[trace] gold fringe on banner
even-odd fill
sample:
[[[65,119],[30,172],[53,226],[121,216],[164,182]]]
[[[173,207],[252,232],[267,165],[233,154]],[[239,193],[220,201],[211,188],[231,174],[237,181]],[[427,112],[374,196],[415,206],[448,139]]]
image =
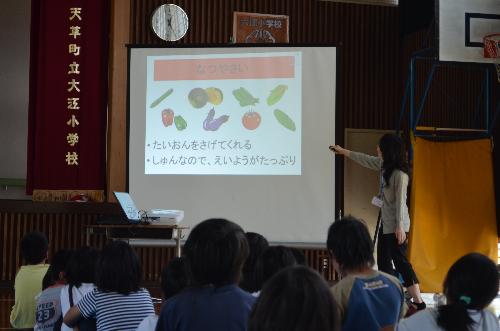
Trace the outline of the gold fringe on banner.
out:
[[[34,189],[32,197],[33,201],[50,201],[54,202],[77,201],[83,202],[87,201],[92,202],[104,202],[105,198],[104,194],[104,190],[46,190]]]

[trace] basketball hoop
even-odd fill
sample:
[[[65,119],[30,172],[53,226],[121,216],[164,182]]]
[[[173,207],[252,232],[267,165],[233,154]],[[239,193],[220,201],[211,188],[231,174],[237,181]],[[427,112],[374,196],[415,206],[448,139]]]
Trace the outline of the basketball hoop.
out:
[[[497,75],[498,82],[500,82],[500,33],[496,34],[493,34],[487,35],[483,38],[484,50],[484,57],[487,58],[495,58],[497,59],[494,64],[495,64]]]

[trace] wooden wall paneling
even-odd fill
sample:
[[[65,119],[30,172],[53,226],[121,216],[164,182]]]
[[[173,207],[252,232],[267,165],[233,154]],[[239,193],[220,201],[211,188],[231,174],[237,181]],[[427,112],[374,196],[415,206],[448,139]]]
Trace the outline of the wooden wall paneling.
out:
[[[111,0],[110,48],[109,57],[109,97],[108,101],[107,166],[106,172],[107,184],[107,197],[108,201],[115,201],[112,191],[124,191],[126,184],[126,139],[127,117],[126,113],[127,95],[127,50],[125,45],[130,43],[131,25],[131,1],[136,3],[136,0]]]
[[[45,233],[49,241],[49,257],[52,257],[55,252],[61,249],[73,249],[85,245],[85,233],[84,226],[96,222],[99,215],[110,214],[115,214],[120,211],[115,204],[91,204],[65,203],[36,203],[29,201],[18,201],[0,200],[0,237],[2,238],[1,255],[2,260],[0,273],[2,281],[13,281],[16,273],[22,262],[20,247],[21,238],[27,233],[33,231],[39,231]],[[101,247],[104,243],[104,238],[96,238],[92,237],[92,246]]]
[[[0,200],[0,235],[2,239],[0,273],[1,277],[0,281],[12,283],[18,270],[22,263],[21,253],[19,247],[22,237],[27,233],[35,230],[45,233],[49,240],[49,260],[59,249],[75,249],[85,245],[85,226],[96,222],[100,215],[115,215],[121,212],[116,204],[103,203],[99,204],[59,203],[36,203],[29,201],[16,202]],[[141,261],[144,281],[158,285],[163,268],[175,255],[175,247],[152,247],[134,247]],[[323,249],[310,249],[302,248],[309,265],[326,276],[328,280],[333,280],[334,274],[330,264],[327,270],[323,270],[323,260],[328,258],[328,253]],[[101,235],[91,235],[90,246],[100,249],[105,245],[105,237]]]

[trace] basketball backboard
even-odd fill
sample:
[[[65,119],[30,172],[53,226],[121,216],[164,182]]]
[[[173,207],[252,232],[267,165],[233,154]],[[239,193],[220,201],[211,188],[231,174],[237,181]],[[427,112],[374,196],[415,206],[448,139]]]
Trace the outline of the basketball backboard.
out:
[[[483,40],[484,36],[496,33],[500,33],[500,0],[436,0],[436,18],[437,34],[439,50],[439,60],[444,61],[495,63],[500,62],[500,58],[484,58]]]

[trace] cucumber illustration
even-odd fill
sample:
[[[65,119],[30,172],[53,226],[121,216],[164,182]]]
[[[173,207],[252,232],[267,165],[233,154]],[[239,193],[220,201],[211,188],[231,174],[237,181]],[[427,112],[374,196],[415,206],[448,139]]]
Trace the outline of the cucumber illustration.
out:
[[[155,107],[165,99],[171,94],[172,94],[173,90],[174,89],[170,88],[163,94],[151,103],[150,108],[154,108]]]
[[[296,127],[294,121],[285,113],[281,110],[277,109],[274,110],[274,115],[277,120],[281,125],[290,130],[294,132],[296,131]]]

